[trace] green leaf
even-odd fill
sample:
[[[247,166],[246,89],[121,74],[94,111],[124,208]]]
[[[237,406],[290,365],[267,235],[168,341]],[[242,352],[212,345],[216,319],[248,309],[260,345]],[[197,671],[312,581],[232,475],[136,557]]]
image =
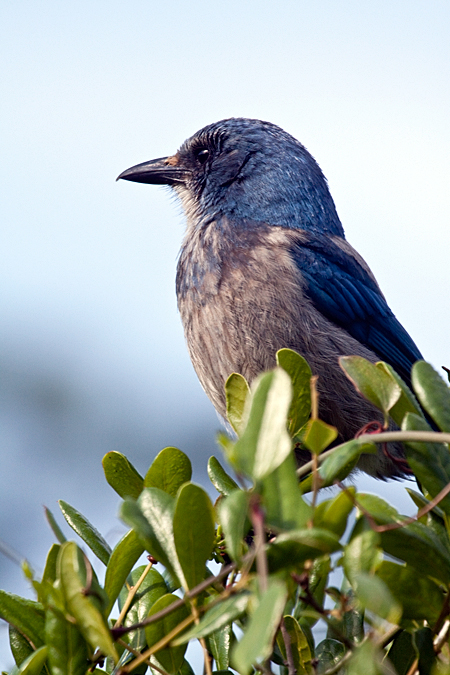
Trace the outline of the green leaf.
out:
[[[47,521],[56,538],[59,543],[64,543],[66,540],[66,538],[59,526],[52,512],[44,505],[44,510]]]
[[[296,675],[309,675],[312,671],[312,666],[311,662],[312,658],[310,648],[307,639],[298,622],[293,616],[288,615],[284,617],[284,625],[289,637],[290,643],[290,647],[296,671]],[[286,647],[280,630],[277,635],[277,644],[286,662]]]
[[[144,551],[144,548],[138,536],[134,530],[129,530],[117,544],[112,552],[106,569],[104,589],[108,597],[108,604],[106,612],[108,616],[132,568]]]
[[[197,625],[187,631],[180,638],[176,638],[172,641],[175,646],[189,642],[192,639],[198,639],[208,636],[234,621],[244,614],[246,610],[251,596],[245,592],[228,598],[215,605],[212,609],[207,610]]]
[[[341,549],[341,545],[337,536],[330,531],[316,528],[310,528],[281,534],[276,538],[275,542],[268,545],[267,549],[267,553],[269,564],[271,571],[288,567],[294,567],[308,560],[312,560],[325,554],[334,552]]]
[[[18,675],[40,675],[41,671],[47,660],[48,648],[44,645],[31,653],[22,663],[16,671]]]
[[[314,454],[319,454],[329,446],[337,437],[338,433],[336,428],[318,419],[310,419],[306,425],[305,432],[302,438],[303,444]]]
[[[425,443],[409,442],[405,444],[405,452],[408,462],[417,478],[430,495],[434,497],[447,485],[450,480],[450,453],[447,445],[440,443]],[[420,417],[413,414],[409,413],[405,416],[402,428],[407,431],[412,430],[430,430],[428,423]],[[450,495],[446,495],[439,503],[440,508],[450,515]]]
[[[11,624],[31,641],[36,649],[44,644],[44,609],[41,603],[25,599],[19,596],[0,590],[0,617]]]
[[[412,384],[421,404],[436,423],[441,430],[445,432],[450,432],[450,389],[437,372],[433,369],[431,365],[424,361],[419,361],[414,364],[412,371]]]
[[[23,636],[21,632],[14,627],[13,625],[9,624],[9,640],[10,646],[16,665],[20,665],[34,650],[27,638]]]
[[[152,568],[147,574],[141,584],[134,598],[131,606],[127,613],[124,623],[125,626],[130,626],[143,621],[148,615],[151,608],[158,599],[167,594],[167,587],[163,577],[159,572]],[[138,652],[142,650],[146,644],[145,629],[139,629],[128,634],[127,642],[131,642],[131,646]],[[135,586],[141,577],[147,566],[143,565],[133,570],[128,579],[130,586]],[[119,598],[119,606],[121,610],[127,599],[129,593],[126,588],[123,588]]]
[[[416,398],[412,392],[402,379],[395,371],[392,366],[382,361],[376,363],[376,367],[388,375],[393,380],[397,383],[401,391],[399,399],[389,411],[390,416],[399,427],[401,427],[405,415],[409,412],[416,414],[423,417],[423,413]]]
[[[325,592],[331,567],[330,555],[324,555],[311,561],[308,577],[308,581],[309,591],[317,604],[322,607],[324,603]],[[303,601],[300,596],[298,599],[294,609],[294,614],[295,618],[300,619],[302,623],[302,630],[305,631],[307,626],[312,628],[316,623],[320,619],[316,616],[302,614],[304,611],[310,609],[311,605],[307,602]]]
[[[377,576],[371,575],[365,572],[360,572],[353,575],[352,583],[357,597],[363,608],[368,610],[385,620],[393,624],[398,624],[402,614],[402,609],[401,605],[394,597],[385,583]]]
[[[290,404],[292,390],[290,378],[282,368],[277,368],[272,371],[259,376],[255,381],[252,388],[252,403],[246,428],[229,455],[230,462],[235,466],[237,470],[246,474],[256,481],[262,479],[281,464],[291,451],[291,440],[286,429],[287,415]]]
[[[450,550],[450,540],[448,531],[446,525],[446,517],[444,512],[437,506],[436,506],[424,516],[420,517],[420,522],[422,522],[433,531],[449,552]],[[406,490],[418,508],[419,509],[429,505],[431,502],[422,495],[411,489],[406,488]]]
[[[210,480],[218,492],[225,496],[229,495],[234,490],[238,487],[237,483],[227,474],[218,460],[213,455],[209,459],[207,469]]]
[[[185,589],[191,589],[203,580],[205,576],[205,565],[213,550],[215,537],[214,511],[208,495],[201,487],[191,483],[187,483],[180,488],[176,502],[173,523],[173,533],[177,557],[183,572]]]
[[[124,521],[135,529],[149,553],[164,565],[175,579],[184,580],[182,569],[179,562],[175,546],[173,531],[173,520],[175,505],[175,499],[167,493],[157,488],[145,488],[136,503],[127,499],[122,505],[120,512]]]
[[[65,618],[63,614],[53,608],[49,608],[46,612],[45,633],[45,637],[48,648],[48,661],[52,675],[85,675],[88,658],[88,647],[85,640],[76,626]]]
[[[155,623],[146,626],[145,631],[148,646],[151,647],[162,639],[185,619],[189,616],[189,612],[186,606],[181,606]],[[156,652],[156,657],[166,671],[172,674],[177,672],[182,665],[187,645],[181,645],[176,647],[166,648]],[[150,617],[169,606],[180,599],[172,594],[166,594],[157,600],[153,605],[148,615]]]
[[[410,632],[403,630],[395,637],[389,650],[388,655],[389,660],[398,675],[408,675],[411,667],[416,658],[416,652],[413,643],[413,638]]]
[[[291,452],[280,465],[263,479],[261,486],[262,498],[266,514],[266,525],[277,530],[304,528],[312,516],[312,508],[303,500],[295,472],[295,458]]]
[[[111,552],[111,548],[94,526],[88,521],[89,520],[73,507],[63,500],[58,502],[64,517],[70,526],[91,549],[101,562],[107,565]]]
[[[295,351],[288,349],[280,349],[276,355],[277,364],[287,372],[291,379],[293,390],[292,400],[288,415],[289,421],[289,431],[291,436],[295,436],[309,419],[311,411],[311,395],[310,382],[312,373],[309,365],[305,359]]]
[[[338,537],[342,537],[345,531],[347,525],[348,517],[355,506],[350,496],[354,496],[356,491],[354,487],[350,487],[347,491],[341,491],[332,499],[324,501],[317,505],[314,511],[314,526],[320,528],[329,530],[335,533]]]
[[[356,439],[353,439],[337,447],[330,456],[324,460],[319,469],[319,474],[321,478],[321,486],[326,487],[330,486],[337,480],[343,480],[349,475],[356,465],[361,455],[367,453],[371,454],[377,452],[376,444],[362,443]]]
[[[433,634],[430,628],[426,627],[422,627],[413,633],[413,639],[419,659],[418,668],[420,675],[431,675],[435,673],[434,667],[436,662],[436,656],[433,643]]]
[[[106,454],[103,459],[102,463],[106,479],[109,484],[117,493],[123,499],[128,498],[137,499],[144,487],[143,478],[127,458],[123,454],[113,451]]]
[[[355,649],[347,667],[347,675],[396,675],[388,661],[383,661],[383,652],[379,649],[374,641],[369,640],[364,642]]]
[[[281,581],[274,579],[270,581],[268,589],[262,594],[258,605],[249,620],[243,637],[232,650],[232,666],[242,675],[246,675],[251,672],[253,664],[260,663],[266,660],[272,652],[272,645],[285,605],[287,594],[286,587]]]
[[[93,650],[98,647],[105,656],[109,656],[117,662],[118,656],[107,625],[99,608],[98,592],[99,588],[95,581],[95,576],[92,569],[89,570],[91,596],[86,593],[87,574],[86,561],[82,552],[74,542],[67,542],[61,546],[58,562],[59,578],[69,613],[75,618],[78,628]]]
[[[353,535],[349,543],[345,548],[343,558],[343,566],[347,579],[352,583],[355,578],[359,573],[364,572],[370,573],[375,571],[379,566],[384,558],[380,548],[381,540],[380,535],[368,527],[356,535]],[[358,526],[362,521],[359,520],[353,531],[358,530]]]
[[[192,468],[190,460],[182,451],[174,447],[167,447],[156,456],[145,477],[144,482],[144,487],[154,487],[164,491],[172,496],[176,496],[179,487],[185,483],[191,481],[192,472]]]
[[[242,557],[244,547],[243,540],[245,533],[245,525],[248,520],[247,516],[249,507],[250,495],[248,492],[237,489],[223,499],[218,506],[218,512],[219,518],[225,537],[225,541],[228,554],[232,560],[238,560]]]
[[[345,654],[345,646],[340,642],[334,639],[327,638],[318,644],[315,651],[315,656],[318,662],[318,666],[317,673],[322,674],[339,663]],[[362,675],[363,671],[358,675]]]
[[[235,432],[239,435],[243,432],[246,424],[246,401],[250,393],[249,385],[243,376],[237,373],[232,373],[228,378],[225,384],[226,406],[227,418]]]
[[[436,583],[420,574],[408,565],[401,565],[385,560],[381,564],[377,571],[377,576],[383,580],[393,596],[403,606],[403,619],[415,621],[427,620],[431,625],[435,623],[441,611],[444,600],[444,596],[440,587]]]
[[[378,408],[384,412],[385,416],[394,406],[399,401],[401,394],[401,389],[398,383],[387,373],[379,368],[369,361],[359,356],[343,356],[338,359],[340,364],[347,376],[364,397],[371,402]]]
[[[409,564],[420,573],[437,579],[447,585],[450,581],[450,556],[448,550],[442,544],[434,532],[419,522],[414,522],[398,529],[381,533],[381,542],[384,550],[391,555]],[[359,493],[358,501],[365,510],[372,515],[376,523],[382,525],[390,523],[401,523],[405,520],[394,508],[378,497],[369,494]]]
[[[232,629],[231,625],[227,625],[219,630],[214,632],[206,639],[207,649],[212,655],[216,664],[216,668],[222,671],[226,671],[228,669],[230,661],[230,651],[232,640]]]

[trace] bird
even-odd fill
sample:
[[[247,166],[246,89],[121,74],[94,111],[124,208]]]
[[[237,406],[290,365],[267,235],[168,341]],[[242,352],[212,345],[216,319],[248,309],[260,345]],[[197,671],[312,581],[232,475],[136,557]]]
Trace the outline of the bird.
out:
[[[411,381],[411,366],[423,357],[413,340],[395,317],[367,263],[347,241],[326,179],[316,160],[300,142],[277,125],[256,119],[230,118],[205,126],[184,142],[175,154],[135,165],[121,173],[117,179],[168,186],[179,196],[186,218],[186,228],[178,260],[176,279],[177,302],[191,359],[204,390],[221,416],[226,417],[225,381],[232,372],[241,373],[250,383],[260,373],[275,367],[277,349],[288,348],[299,352],[308,362],[317,379],[320,418],[338,429],[338,442],[349,440],[372,420],[384,421],[381,413],[355,389],[339,365],[339,356],[359,355],[374,363],[380,360],[389,363],[408,385]],[[390,444],[388,452],[379,450],[377,454],[361,454],[357,468],[379,479],[404,477],[408,472],[401,444]]]

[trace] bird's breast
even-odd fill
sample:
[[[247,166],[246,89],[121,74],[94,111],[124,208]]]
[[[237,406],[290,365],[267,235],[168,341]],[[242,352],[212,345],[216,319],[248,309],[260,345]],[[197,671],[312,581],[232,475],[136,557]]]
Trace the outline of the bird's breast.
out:
[[[250,381],[260,372],[274,366],[276,351],[282,347],[299,348],[302,335],[305,343],[303,352],[308,351],[308,345],[314,332],[315,312],[309,311],[310,303],[304,295],[301,274],[290,256],[288,242],[282,229],[273,228],[265,230],[246,232],[223,241],[223,233],[209,232],[207,236],[190,239],[181,252],[177,274],[177,293],[179,309],[191,358],[202,385],[218,410],[224,413],[224,382],[231,372],[240,372]]]

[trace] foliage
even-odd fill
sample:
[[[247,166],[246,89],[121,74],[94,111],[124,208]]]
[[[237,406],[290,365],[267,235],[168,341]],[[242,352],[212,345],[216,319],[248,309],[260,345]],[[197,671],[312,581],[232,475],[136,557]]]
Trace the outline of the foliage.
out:
[[[16,665],[9,675],[83,675],[88,672],[127,673],[155,673],[187,675],[194,672],[185,657],[188,642],[199,639],[204,655],[204,672],[222,674],[280,671],[281,675],[450,674],[449,628],[450,624],[450,454],[450,390],[426,362],[418,362],[412,370],[413,394],[387,364],[371,364],[358,357],[344,357],[340,364],[361,393],[382,410],[387,425],[379,435],[365,434],[348,442],[336,445],[336,430],[318,419],[315,382],[307,363],[297,353],[282,349],[277,356],[278,366],[249,385],[236,373],[226,381],[227,416],[236,433],[235,441],[221,434],[218,440],[235,475],[233,479],[214,456],[208,462],[208,474],[219,495],[214,506],[204,488],[192,483],[189,457],[176,448],[164,448],[143,478],[126,457],[113,451],[102,460],[107,481],[123,499],[120,514],[130,529],[113,550],[84,516],[66,502],[59,502],[65,520],[106,569],[102,586],[83,548],[63,535],[50,511],[46,513],[57,540],[49,551],[42,579],[37,580],[25,562],[23,567],[37,595],[34,602],[0,590],[0,614],[10,625],[10,643]],[[377,496],[359,493],[341,482],[355,467],[361,453],[374,452],[394,440],[404,441],[406,457],[417,478],[421,493],[408,488],[416,514],[407,518]],[[296,471],[293,450],[299,444],[311,452],[311,462]],[[342,588],[331,585],[338,569],[342,570]],[[400,427],[396,432],[386,429],[390,418]],[[320,494],[322,488],[336,483],[335,492]],[[317,645],[319,624],[328,631]],[[139,559],[146,550],[149,563],[140,565]],[[430,429],[430,418],[441,432]]]

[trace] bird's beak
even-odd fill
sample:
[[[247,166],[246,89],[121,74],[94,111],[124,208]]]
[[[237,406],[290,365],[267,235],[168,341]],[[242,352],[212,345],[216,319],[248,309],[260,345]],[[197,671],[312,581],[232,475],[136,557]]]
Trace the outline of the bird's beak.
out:
[[[116,180],[123,179],[136,182],[161,185],[167,185],[184,184],[189,173],[186,168],[180,165],[177,155],[168,157],[160,158],[139,164],[129,168],[120,174]]]

